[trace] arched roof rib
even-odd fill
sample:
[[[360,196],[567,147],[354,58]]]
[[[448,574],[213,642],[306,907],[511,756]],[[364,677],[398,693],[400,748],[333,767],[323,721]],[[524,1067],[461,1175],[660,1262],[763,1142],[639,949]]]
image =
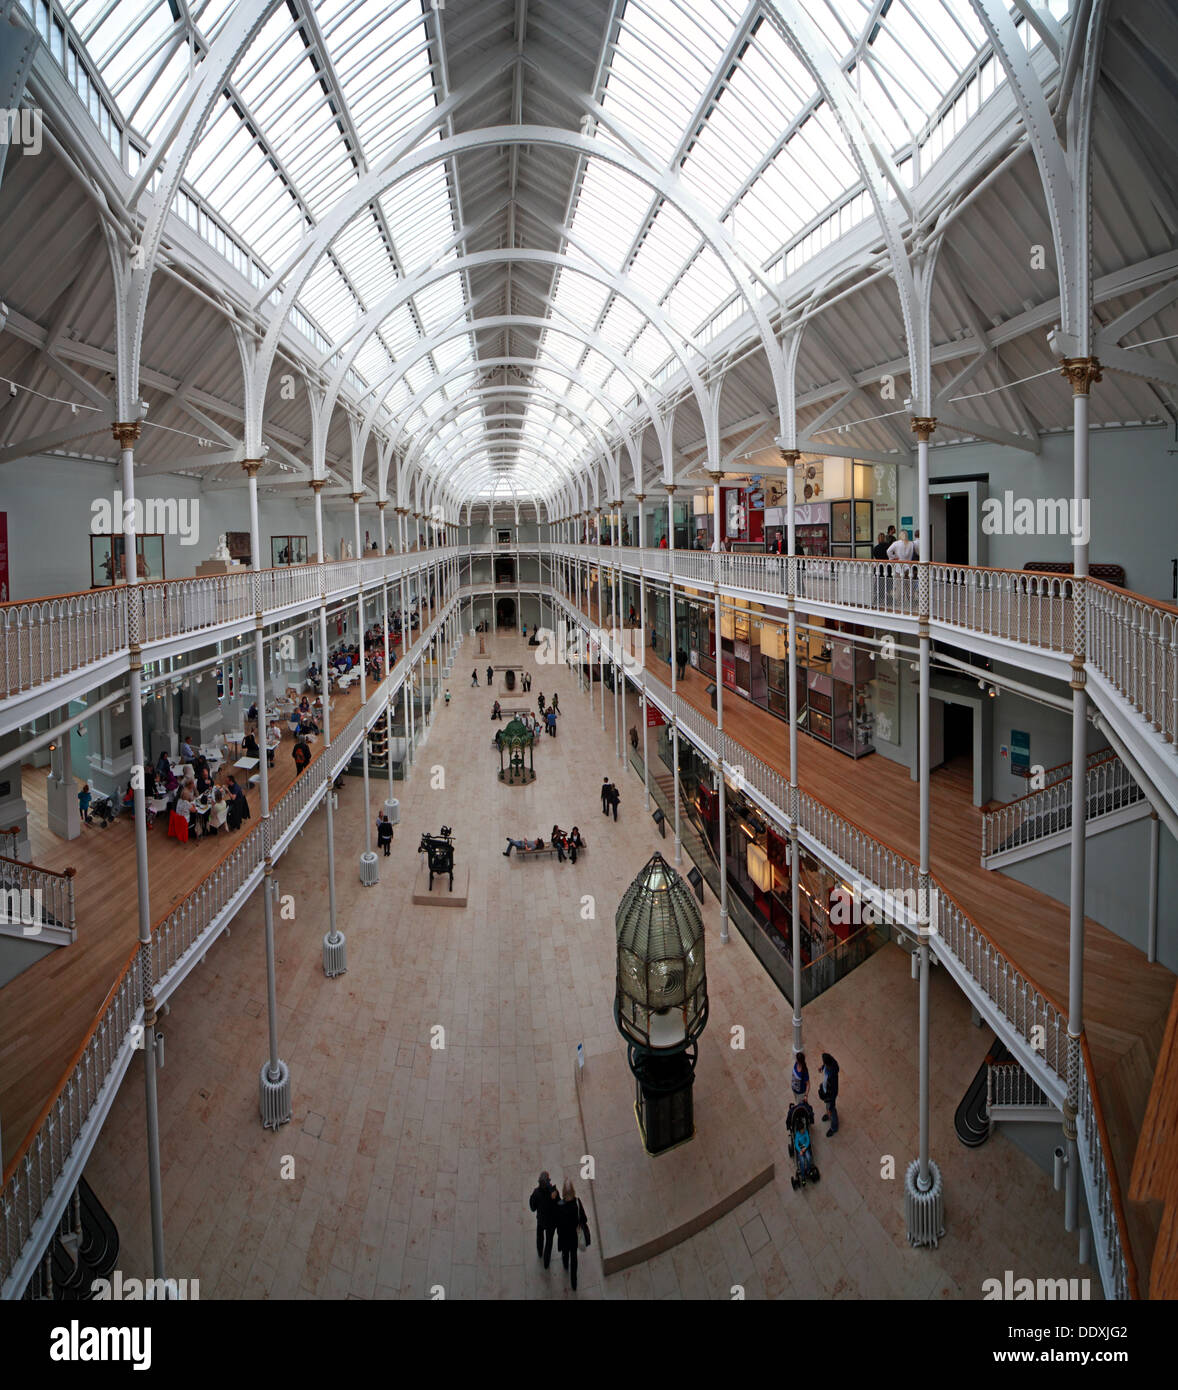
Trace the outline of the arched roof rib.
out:
[[[544,4],[462,0],[424,12],[419,0],[394,0],[377,10],[350,0],[212,1],[196,12],[141,0],[73,0],[66,6],[72,32],[144,157],[129,205],[150,188],[143,277],[128,276],[135,354],[164,223],[181,183],[195,190],[273,273],[252,306],[270,324],[256,350],[244,421],[247,452],[260,446],[266,385],[280,338],[296,314],[310,314],[329,344],[320,358],[327,421],[347,383],[350,421],[360,398],[359,458],[375,433],[382,442],[376,476],[386,473],[393,438],[428,476],[445,468],[450,428],[428,424],[475,379],[486,389],[463,415],[465,430],[484,432],[485,453],[463,461],[462,484],[490,485],[498,464],[519,457],[520,484],[540,488],[538,453],[511,454],[517,443],[560,450],[551,485],[569,468],[617,479],[616,453],[651,423],[669,460],[669,419],[686,383],[702,418],[708,462],[722,458],[718,384],[732,357],[753,347],[764,388],[755,407],[792,416],[793,385],[777,335],[807,237],[836,240],[866,220],[879,222],[898,278],[908,350],[919,326],[906,297],[932,286],[903,284],[912,245],[914,186],[1003,82],[975,0],[626,0],[586,0],[569,26]],[[1017,7],[1018,38],[1044,73],[1059,63],[1067,33],[1063,0]],[[843,349],[841,375],[854,378],[866,364]],[[555,413],[562,397],[576,422]],[[921,402],[935,383],[916,381]]]

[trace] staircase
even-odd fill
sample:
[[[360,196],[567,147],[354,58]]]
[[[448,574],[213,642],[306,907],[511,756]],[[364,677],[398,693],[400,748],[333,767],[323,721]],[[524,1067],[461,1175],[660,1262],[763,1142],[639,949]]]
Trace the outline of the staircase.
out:
[[[957,1109],[953,1123],[959,1138],[968,1148],[980,1147],[989,1137],[996,1122],[1028,1121],[1043,1122],[1062,1121],[1061,1113],[1007,1048],[996,1038]]]
[[[1046,786],[983,815],[981,865],[994,870],[1069,844],[1072,819],[1072,777],[1067,773],[1047,782]],[[1090,757],[1085,776],[1086,813],[1085,832],[1089,838],[1150,815],[1150,803],[1116,754],[1104,749]],[[1052,769],[1047,778],[1062,769]]]
[[[117,1229],[86,1180],[82,1177],[69,1202],[50,1244],[22,1296],[25,1301],[79,1301],[92,1299],[94,1280],[108,1278],[117,1263],[120,1245]]]

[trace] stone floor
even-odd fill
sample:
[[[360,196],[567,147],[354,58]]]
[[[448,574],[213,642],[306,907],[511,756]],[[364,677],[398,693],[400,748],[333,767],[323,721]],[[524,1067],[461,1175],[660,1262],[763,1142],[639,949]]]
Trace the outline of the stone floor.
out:
[[[348,974],[330,981],[321,972],[321,941],[327,925],[325,818],[319,811],[276,869],[288,919],[277,919],[280,1054],[292,1069],[294,1121],[275,1133],[260,1129],[257,1075],[268,1045],[261,895],[256,895],[181,988],[164,1023],[167,1066],[159,1073],[167,1274],[197,1280],[206,1298],[430,1298],[573,1298],[557,1260],[547,1274],[538,1265],[527,1198],[540,1168],[578,1178],[582,1148],[573,1073],[576,1044],[583,1040],[588,1066],[615,1064],[613,914],[622,891],[655,849],[673,854],[646,814],[641,784],[617,760],[610,698],[606,732],[565,668],[537,668],[532,693],[560,694],[559,738],[538,741],[535,784],[510,789],[497,782],[489,713],[493,693],[469,686],[469,667],[524,658],[519,639],[494,639],[482,657],[469,636],[455,663],[451,706],[442,705],[407,784],[396,784],[402,820],[377,888],[360,886],[357,861],[365,843],[362,781],[347,779],[336,819],[338,918],[347,936]],[[902,1173],[916,1150],[916,992],[906,955],[890,945],[806,1010],[805,1043],[813,1059],[826,1049],[841,1060],[840,1134],[815,1136],[822,1184],[792,1192],[784,1123],[792,1012],[737,933],[721,947],[717,903],[706,901],[711,1031],[726,1038],[739,1023],[747,1046],[729,1054],[734,1082],[763,1122],[778,1166],[775,1182],[680,1247],[604,1280],[595,1244],[582,1258],[578,1298],[735,1298],[831,1297],[978,1298],[987,1276],[1083,1276],[1048,1178],[999,1133],[979,1150],[966,1150],[953,1134],[952,1115],[991,1038],[971,1025],[966,1001],[942,970],[932,974],[932,1152],[945,1177],[947,1234],[937,1250],[910,1250],[904,1235]],[[137,1063],[124,1083],[86,1174],[118,1224],[124,1277],[151,1273],[141,1070]],[[470,906],[458,912],[411,904],[419,835],[450,823],[471,876]],[[547,836],[553,822],[578,823],[591,847],[576,865],[502,858],[505,833]],[[622,789],[618,823],[602,818],[597,788],[607,775]],[[373,814],[387,788],[373,780]],[[631,701],[621,727],[638,722]]]

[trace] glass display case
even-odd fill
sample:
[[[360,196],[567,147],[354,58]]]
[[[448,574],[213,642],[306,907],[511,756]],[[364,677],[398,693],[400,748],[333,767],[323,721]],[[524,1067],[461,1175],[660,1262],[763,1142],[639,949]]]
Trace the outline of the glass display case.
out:
[[[276,567],[308,563],[307,535],[271,535],[271,566]]]

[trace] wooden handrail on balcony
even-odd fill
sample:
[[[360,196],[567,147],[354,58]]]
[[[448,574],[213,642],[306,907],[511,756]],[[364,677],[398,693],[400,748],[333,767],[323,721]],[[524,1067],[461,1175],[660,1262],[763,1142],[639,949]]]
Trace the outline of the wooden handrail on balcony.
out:
[[[1067,769],[1066,775],[1052,780],[1045,781],[1044,786],[1005,803],[983,814],[991,816],[1016,805],[1021,802],[1040,795],[1054,787],[1071,779],[1072,762],[1068,761],[1045,770],[1043,774],[1046,779],[1053,772],[1057,772]],[[1101,749],[1087,755],[1085,773],[1108,762],[1115,761],[1119,756],[1114,749]]]
[[[1116,1215],[1117,1228],[1121,1236],[1121,1246],[1125,1265],[1130,1299],[1139,1300],[1139,1294],[1136,1267],[1128,1234],[1128,1228],[1121,1190],[1115,1164],[1112,1159],[1112,1149],[1097,1086],[1086,1031],[1080,1037],[1081,1053],[1086,1072],[1092,1083],[1089,1087],[1093,1111],[1096,1121],[1108,1177],[1110,1193]]]

